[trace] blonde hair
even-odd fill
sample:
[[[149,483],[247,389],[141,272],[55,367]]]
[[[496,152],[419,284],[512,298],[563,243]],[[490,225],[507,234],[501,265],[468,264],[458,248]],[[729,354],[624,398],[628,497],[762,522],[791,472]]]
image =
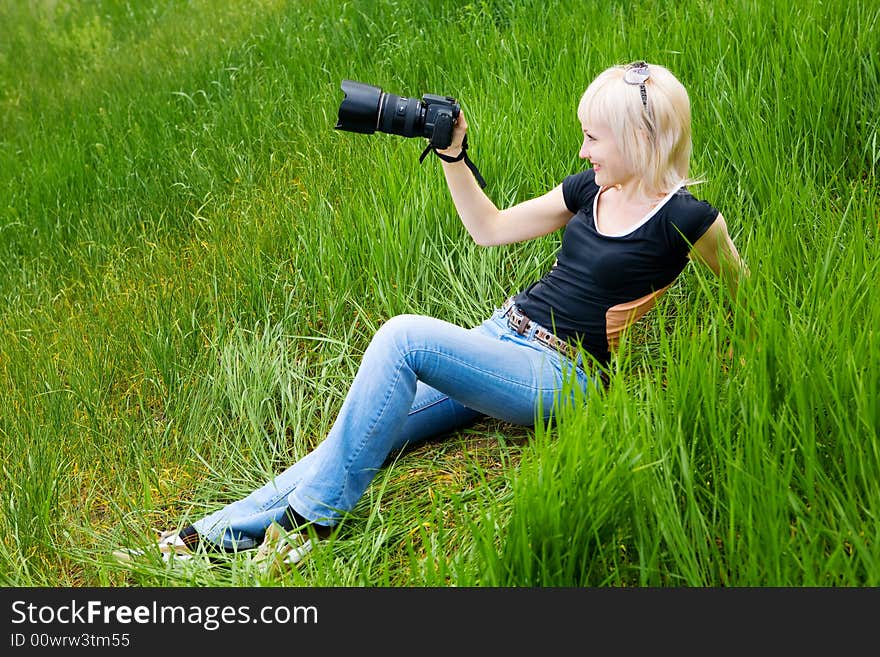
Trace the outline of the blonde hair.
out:
[[[643,103],[640,85],[626,82],[624,76],[628,67],[624,65],[612,66],[597,76],[582,95],[578,109],[578,117],[585,124],[600,120],[608,125],[625,161],[640,177],[643,190],[647,193],[667,193],[680,184],[687,183],[690,157],[692,148],[690,100],[686,89],[669,70],[659,65],[648,63],[649,76],[645,83],[647,110]]]

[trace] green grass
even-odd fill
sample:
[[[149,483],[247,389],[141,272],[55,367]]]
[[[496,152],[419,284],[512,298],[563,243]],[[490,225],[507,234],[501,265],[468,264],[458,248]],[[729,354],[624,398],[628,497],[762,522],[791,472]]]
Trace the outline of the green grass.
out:
[[[471,127],[471,152],[499,206],[537,195],[581,167],[576,102],[590,79],[609,65],[645,57],[677,72],[692,94],[695,174],[707,180],[694,191],[721,209],[753,273],[736,308],[711,276],[691,266],[621,349],[610,391],[581,407],[560,409],[557,425],[529,430],[491,421],[393,457],[332,541],[280,584],[336,586],[875,586],[880,584],[880,258],[877,171],[880,160],[880,8],[868,1],[587,2],[488,0],[474,3],[274,0],[247,3],[171,0],[1,3],[0,48],[0,584],[24,586],[272,585],[242,557],[173,572],[148,564],[131,573],[108,560],[111,549],[216,508],[250,491],[316,445],[325,436],[372,332],[394,313],[418,312],[469,325],[551,265],[560,235],[488,250],[471,244],[454,211],[437,162],[417,163],[423,142],[389,135],[360,136],[333,130],[343,77],[361,80],[400,94],[443,93],[462,99]]]

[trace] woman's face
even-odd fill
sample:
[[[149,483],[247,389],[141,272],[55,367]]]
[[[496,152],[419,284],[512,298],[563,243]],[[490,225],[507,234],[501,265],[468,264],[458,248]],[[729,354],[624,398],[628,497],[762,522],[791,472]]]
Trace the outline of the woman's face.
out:
[[[602,187],[621,185],[631,181],[636,177],[634,172],[629,169],[606,122],[596,121],[588,123],[582,121],[584,140],[579,153],[580,158],[589,160],[595,173],[596,184]]]

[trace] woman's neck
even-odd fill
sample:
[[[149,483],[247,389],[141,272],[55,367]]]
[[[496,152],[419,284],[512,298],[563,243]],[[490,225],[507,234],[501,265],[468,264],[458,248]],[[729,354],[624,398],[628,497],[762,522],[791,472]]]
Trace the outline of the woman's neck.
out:
[[[638,206],[655,204],[660,200],[665,197],[666,194],[662,192],[653,192],[644,188],[644,186],[638,181],[632,181],[613,185],[610,187],[618,198],[619,202],[629,205]]]

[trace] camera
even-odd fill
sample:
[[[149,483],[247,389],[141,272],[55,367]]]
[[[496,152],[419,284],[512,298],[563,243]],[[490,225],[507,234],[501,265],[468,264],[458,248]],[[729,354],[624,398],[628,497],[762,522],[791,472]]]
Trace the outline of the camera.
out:
[[[351,80],[342,80],[341,89],[346,94],[339,107],[336,129],[358,133],[371,134],[376,131],[407,137],[426,137],[431,147],[441,150],[450,147],[454,125],[460,113],[460,106],[455,98],[426,93],[420,99],[404,97],[385,92],[378,87]]]

